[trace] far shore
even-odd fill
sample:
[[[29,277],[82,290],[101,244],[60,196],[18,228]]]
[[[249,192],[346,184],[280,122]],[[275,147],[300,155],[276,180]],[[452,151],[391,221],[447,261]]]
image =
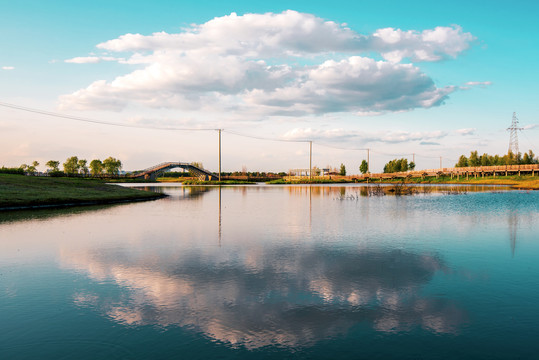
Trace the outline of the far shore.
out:
[[[330,177],[314,177],[311,179],[307,177],[285,177],[265,183],[278,185],[288,184],[292,185],[297,184],[343,184],[347,183],[376,184],[400,184],[404,182],[406,184],[456,184],[479,185],[500,185],[509,186],[513,189],[524,190],[539,190],[539,176],[518,176],[514,175],[506,176],[494,176],[471,178],[467,179],[463,177],[459,179],[446,176],[403,179],[372,179],[369,181],[362,179],[359,175],[343,176],[334,175]],[[215,181],[199,181],[194,178],[158,178],[157,183],[181,183],[185,185],[221,185],[244,184],[255,184],[251,181],[241,181],[227,180],[219,182]]]
[[[82,178],[66,178],[40,177],[6,174],[0,174],[0,211],[76,206],[110,204],[151,200],[165,197],[165,194],[135,189],[112,184],[105,180]],[[507,176],[461,179],[437,177],[413,178],[404,180],[400,179],[393,179],[371,180],[368,184],[457,184],[480,185],[504,185],[517,190],[539,190],[539,176]],[[367,181],[349,176],[328,178],[304,178],[287,180],[286,178],[269,182],[266,184],[321,184],[338,184],[351,183],[366,184]],[[255,184],[254,182],[240,181],[201,181],[169,178],[166,182],[177,182],[186,185],[240,185]]]

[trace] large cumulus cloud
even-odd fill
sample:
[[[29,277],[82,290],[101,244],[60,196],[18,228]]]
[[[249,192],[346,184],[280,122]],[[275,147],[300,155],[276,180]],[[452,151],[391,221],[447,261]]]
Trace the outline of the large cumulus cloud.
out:
[[[128,34],[96,45],[103,54],[69,59],[65,62],[84,64],[106,61],[116,61],[136,69],[111,81],[97,80],[87,87],[60,98],[61,106],[67,108],[120,110],[132,103],[153,107],[222,111],[227,110],[265,115],[301,115],[337,112],[372,113],[427,108],[440,105],[455,88],[451,86],[439,87],[413,63],[424,61],[436,61],[456,56],[469,47],[474,38],[457,26],[443,27],[421,31],[386,28],[367,35],[360,34],[343,25],[311,15],[288,10],[282,13],[248,14],[241,16],[234,14],[213,19],[203,24],[194,25],[175,34],[161,32],[150,35]],[[365,56],[377,54],[377,59]]]

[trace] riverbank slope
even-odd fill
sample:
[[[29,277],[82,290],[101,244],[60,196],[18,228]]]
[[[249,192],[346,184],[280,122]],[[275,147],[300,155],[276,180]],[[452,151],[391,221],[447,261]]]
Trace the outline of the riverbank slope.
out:
[[[32,208],[64,206],[104,204],[129,201],[138,201],[155,199],[165,196],[162,194],[138,190],[109,184],[102,180],[91,179],[71,178],[38,177],[18,175],[0,174],[0,210],[6,210]]]

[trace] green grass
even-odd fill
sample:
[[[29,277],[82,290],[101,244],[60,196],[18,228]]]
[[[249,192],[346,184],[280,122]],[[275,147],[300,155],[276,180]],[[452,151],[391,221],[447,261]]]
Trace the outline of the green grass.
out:
[[[511,185],[512,188],[519,189],[539,190],[539,176],[523,176],[511,175],[507,176],[501,175],[495,176],[476,177],[470,176],[466,180],[466,176],[460,176],[459,180],[455,176],[452,178],[448,176],[417,178],[413,178],[405,179],[405,183],[412,184],[460,184],[483,185]],[[371,179],[369,183],[401,183],[403,179],[382,179],[382,181],[375,179]]]
[[[164,195],[151,192],[147,192],[115,185],[106,184],[103,180],[72,178],[39,177],[16,175],[0,174],[0,209],[11,208],[18,208],[40,206],[57,206],[68,205],[101,204],[122,201],[131,201],[158,198]]]

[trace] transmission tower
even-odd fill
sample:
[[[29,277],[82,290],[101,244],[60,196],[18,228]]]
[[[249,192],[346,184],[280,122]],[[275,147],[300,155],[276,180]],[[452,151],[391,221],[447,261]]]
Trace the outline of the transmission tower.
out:
[[[508,151],[513,153],[515,156],[518,155],[519,151],[518,138],[518,130],[523,130],[523,128],[518,127],[518,119],[516,116],[516,112],[513,113],[513,114],[511,126],[505,130],[510,131],[509,151],[508,149]]]

